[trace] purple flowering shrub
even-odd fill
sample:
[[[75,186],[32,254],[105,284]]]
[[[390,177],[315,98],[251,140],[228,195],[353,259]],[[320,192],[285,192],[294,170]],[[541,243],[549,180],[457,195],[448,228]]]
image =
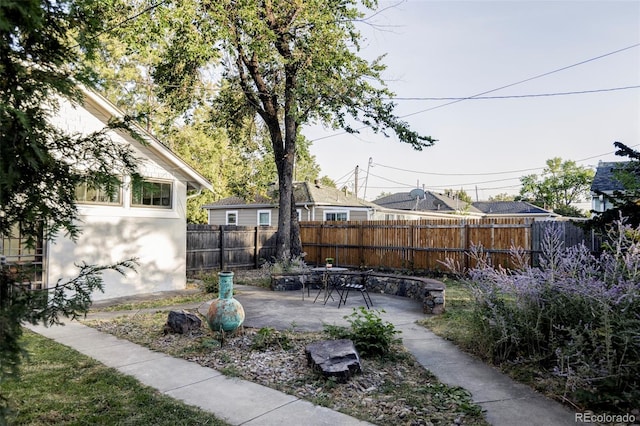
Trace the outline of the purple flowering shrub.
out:
[[[564,248],[560,227],[550,226],[543,239],[540,267],[530,267],[523,250],[512,248],[512,264],[515,268],[509,270],[491,265],[490,257],[479,247],[474,247],[470,254],[477,266],[467,271],[465,280],[469,285],[475,299],[471,324],[477,337],[478,353],[496,363],[508,361],[534,361],[541,367],[553,372],[564,380],[565,390],[562,396],[593,408],[599,407],[609,410],[633,407],[640,398],[639,384],[640,380],[640,228],[633,229],[620,220],[608,230],[608,241],[599,257],[594,255],[583,245]]]

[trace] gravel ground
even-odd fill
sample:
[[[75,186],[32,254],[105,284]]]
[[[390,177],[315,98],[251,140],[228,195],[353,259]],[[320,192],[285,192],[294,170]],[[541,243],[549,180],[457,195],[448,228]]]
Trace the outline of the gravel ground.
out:
[[[326,333],[299,332],[294,329],[281,332],[271,329],[242,328],[230,335],[222,336],[209,330],[204,319],[200,329],[185,335],[163,333],[168,312],[159,307],[155,313],[139,313],[133,316],[124,316],[109,320],[86,321],[87,325],[159,351],[213,368],[227,375],[255,382],[379,425],[487,425],[479,407],[472,403],[467,391],[442,384],[429,372],[423,368],[401,344],[395,345],[390,356],[383,358],[362,358],[362,372],[351,377],[346,383],[324,378],[307,363],[305,348],[309,343],[330,338]],[[235,282],[249,284],[265,281],[262,270],[236,271]]]
[[[292,330],[281,332],[271,329],[242,328],[232,335],[222,336],[212,333],[205,325],[200,329],[187,335],[164,334],[162,330],[167,318],[167,312],[158,311],[154,314],[139,314],[134,317],[121,317],[107,321],[89,321],[88,325],[153,349],[216,369],[227,375],[249,380],[379,425],[487,425],[478,406],[474,405],[465,390],[444,385],[415,361],[402,345],[394,346],[392,355],[384,359],[374,358],[362,360],[362,373],[354,375],[346,384],[324,378],[307,364],[305,346],[312,342],[329,338],[325,333],[303,333]]]

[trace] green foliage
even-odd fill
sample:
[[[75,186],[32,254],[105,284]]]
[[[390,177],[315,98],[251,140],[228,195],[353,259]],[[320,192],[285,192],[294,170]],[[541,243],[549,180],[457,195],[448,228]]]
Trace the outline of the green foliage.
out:
[[[489,201],[513,201],[515,200],[515,196],[507,193],[500,193],[493,196],[489,197]]]
[[[587,213],[573,206],[569,205],[570,206],[561,206],[554,209],[553,212],[566,217],[582,218],[589,217]]]
[[[578,166],[574,161],[568,160],[564,161],[557,157],[546,161],[547,166],[540,176],[534,174],[521,177],[522,186],[519,198],[546,209],[553,209],[564,208],[589,196],[589,191],[595,172],[583,166]]]
[[[280,215],[277,239],[277,259],[299,255],[302,251],[296,217],[292,182],[296,172],[298,180],[310,178],[319,173],[310,156],[302,150],[300,128],[307,123],[319,122],[357,134],[360,123],[380,133],[395,133],[400,141],[408,143],[418,150],[433,144],[434,140],[410,129],[408,124],[393,114],[394,104],[388,100],[393,94],[386,88],[381,76],[385,68],[380,59],[369,62],[357,56],[361,36],[353,23],[364,16],[363,10],[375,9],[377,2],[351,0],[291,2],[287,0],[257,3],[251,0],[224,0],[213,2],[184,1],[161,4],[153,11],[157,16],[168,18],[150,20],[150,26],[158,36],[147,40],[145,35],[135,44],[137,49],[158,49],[160,58],[150,61],[151,75],[158,86],[155,94],[164,102],[187,116],[201,104],[203,98],[213,106],[211,116],[218,126],[229,130],[229,141],[249,145],[264,135],[268,136],[268,150],[260,150],[260,158],[273,158],[272,171],[277,171]],[[223,79],[212,101],[201,95],[202,78],[218,66],[220,57],[226,58],[221,64]],[[295,162],[306,162],[307,167],[296,167]],[[232,193],[240,195],[240,187],[232,189]],[[245,183],[252,180],[241,174]]]
[[[75,319],[87,312],[91,303],[91,295],[95,290],[102,291],[103,287],[102,273],[106,270],[114,270],[122,274],[130,269],[134,269],[136,264],[135,260],[128,260],[111,265],[99,266],[83,264],[79,266],[80,271],[77,277],[66,281],[60,280],[51,288],[39,290],[33,290],[29,288],[29,282],[22,279],[20,275],[16,276],[8,266],[0,266],[0,383],[10,377],[17,377],[18,369],[25,354],[21,349],[21,339],[23,332],[22,324],[26,322],[31,324],[44,323],[48,325],[60,324],[61,317]],[[0,404],[0,421],[4,412],[4,404]]]
[[[395,337],[399,332],[392,323],[382,321],[380,314],[386,312],[383,310],[370,310],[360,307],[359,309],[353,308],[353,313],[344,317],[350,324],[350,328],[336,326],[324,325],[324,329],[331,337],[339,339],[351,339],[362,357],[366,357],[385,356],[389,354],[393,344],[399,343],[401,340]]]
[[[69,135],[49,123],[49,117],[57,109],[60,96],[78,102],[82,95],[77,83],[91,84],[91,70],[79,62],[83,55],[90,56],[96,41],[89,36],[100,28],[100,12],[87,9],[88,5],[83,1],[32,0],[24,2],[3,2],[0,7],[3,24],[0,28],[0,64],[0,140],[0,234],[8,235],[13,226],[20,223],[22,233],[32,245],[41,231],[42,224],[46,223],[49,236],[61,231],[77,237],[76,210],[74,203],[76,185],[84,181],[97,185],[112,185],[118,182],[118,175],[135,174],[136,164],[133,152],[127,147],[112,143],[106,130],[87,135]],[[112,123],[112,128],[122,128],[125,123]]]
[[[462,189],[457,190],[449,189],[445,189],[444,192],[445,195],[451,198],[457,199],[465,203],[472,203],[472,200],[470,196]]]
[[[113,143],[110,136],[112,130],[125,130],[137,139],[127,120],[110,122],[106,128],[86,135],[69,134],[50,123],[62,100],[78,104],[84,98],[79,83],[92,88],[95,74],[86,62],[92,58],[99,43],[95,35],[101,31],[104,17],[92,0],[28,0],[0,2],[0,138],[0,238],[8,236],[17,228],[29,247],[33,247],[45,231],[49,239],[63,233],[74,239],[79,235],[75,190],[78,184],[85,182],[93,186],[112,188],[120,184],[121,176],[132,176],[134,182],[138,179],[136,158],[129,145]],[[75,318],[88,310],[91,292],[102,288],[101,273],[109,268],[122,273],[134,266],[134,260],[129,260],[106,266],[79,264],[80,272],[76,278],[56,283],[50,290],[30,291],[27,280],[3,267],[0,273],[0,381],[16,373],[21,359],[20,346],[21,324],[28,322],[58,323],[61,317]]]
[[[213,272],[200,272],[194,277],[198,283],[198,287],[204,292],[208,294],[217,293],[219,289],[219,277],[217,273]]]
[[[270,348],[278,348],[284,350],[289,350],[292,346],[291,340],[287,334],[269,327],[260,328],[255,336],[254,336],[251,347],[254,350],[263,351]]]
[[[513,271],[492,267],[480,250],[473,253],[477,267],[469,270],[469,289],[473,293],[475,302],[465,316],[467,333],[456,336],[470,339],[465,346],[470,347],[479,355],[496,363],[532,363],[564,383],[560,396],[590,409],[623,411],[633,408],[640,395],[637,378],[640,373],[640,343],[637,338],[640,322],[637,313],[640,308],[640,231],[618,221],[616,228],[609,229],[610,240],[606,250],[596,258],[585,246],[563,247],[560,227],[549,229],[542,242],[541,268],[524,267]]]
[[[303,255],[291,258],[277,260],[275,259],[271,262],[266,262],[261,266],[263,273],[263,275],[270,276],[274,274],[293,273],[302,273],[309,272],[309,266],[305,263]]]

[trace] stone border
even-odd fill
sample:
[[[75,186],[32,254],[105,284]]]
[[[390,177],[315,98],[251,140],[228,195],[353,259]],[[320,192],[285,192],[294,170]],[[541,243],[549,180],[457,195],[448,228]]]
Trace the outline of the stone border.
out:
[[[370,272],[366,284],[368,292],[389,294],[414,299],[422,302],[424,314],[442,314],[445,309],[445,294],[446,288],[445,284],[437,280],[428,278],[407,275],[389,274]],[[303,289],[303,279],[305,284],[311,288],[319,288],[320,282],[317,280],[313,282],[309,281],[314,275],[310,274],[291,273],[287,274],[271,275],[271,289],[275,291],[291,291]],[[362,275],[367,272],[361,271]]]

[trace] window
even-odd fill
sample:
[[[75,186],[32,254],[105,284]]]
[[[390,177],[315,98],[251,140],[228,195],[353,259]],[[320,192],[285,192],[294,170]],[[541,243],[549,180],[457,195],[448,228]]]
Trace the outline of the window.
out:
[[[226,225],[238,225],[238,212],[236,211],[227,211],[226,214]]]
[[[271,211],[269,210],[259,210],[257,213],[257,221],[259,226],[271,226]]]
[[[146,206],[165,208],[171,208],[172,192],[172,184],[168,182],[145,181],[139,182],[133,182],[132,187],[131,206]]]
[[[348,212],[346,211],[336,211],[332,212],[326,212],[324,213],[325,219],[325,221],[348,221]]]
[[[119,185],[115,186],[101,185],[95,185],[87,182],[83,182],[76,186],[75,191],[75,198],[78,203],[97,204],[108,204],[121,205],[121,188]]]
[[[38,230],[39,235],[36,239],[33,246],[27,242],[27,238],[22,233],[18,225],[12,227],[10,234],[6,234],[0,237],[0,254],[3,258],[10,272],[19,274],[18,277],[22,284],[32,289],[41,289],[43,285],[43,252],[44,254],[43,246],[42,229]]]

